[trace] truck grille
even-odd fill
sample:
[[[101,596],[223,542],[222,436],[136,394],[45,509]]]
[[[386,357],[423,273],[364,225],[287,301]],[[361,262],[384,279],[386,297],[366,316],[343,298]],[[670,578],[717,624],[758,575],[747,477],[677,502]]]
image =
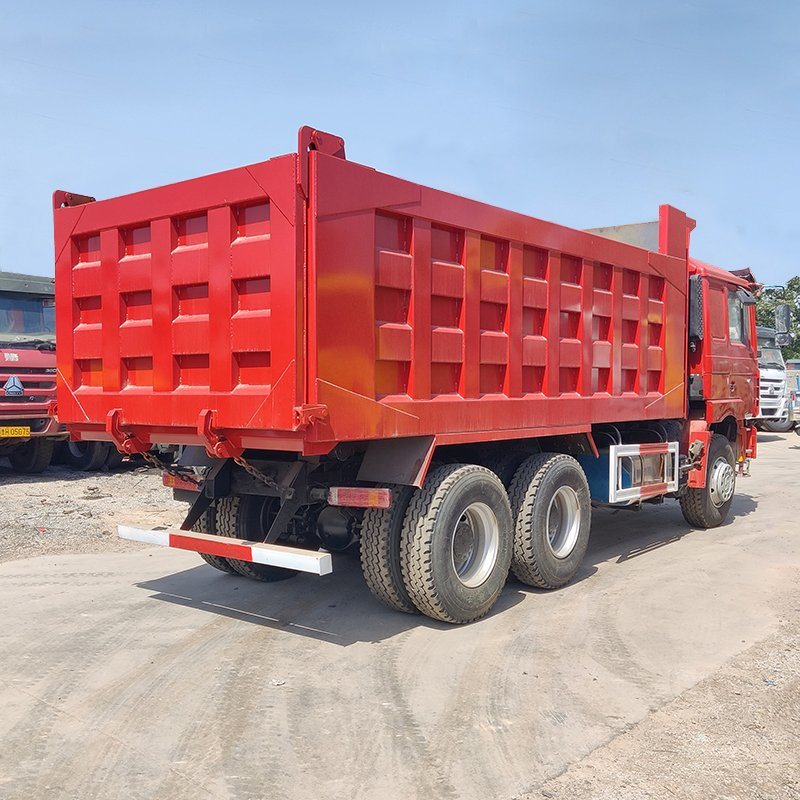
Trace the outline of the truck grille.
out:
[[[765,399],[774,398],[778,399],[782,398],[785,393],[786,385],[785,380],[779,379],[768,379],[762,378],[760,384],[760,398]]]
[[[0,406],[4,404],[23,403],[45,403],[54,398],[54,395],[26,395],[12,396],[0,396]]]
[[[42,367],[23,367],[16,369],[11,369],[3,366],[0,370],[0,407],[28,403],[38,403],[45,404],[55,399],[56,391],[55,375],[46,373]],[[12,375],[18,376],[24,392],[20,395],[7,395],[3,389],[4,385]]]

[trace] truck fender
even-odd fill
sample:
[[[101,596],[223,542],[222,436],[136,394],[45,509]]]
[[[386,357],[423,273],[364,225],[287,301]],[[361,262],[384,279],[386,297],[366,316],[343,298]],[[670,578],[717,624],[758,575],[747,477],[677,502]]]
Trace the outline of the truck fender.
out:
[[[693,442],[698,441],[702,444],[702,450],[699,458],[700,462],[699,466],[689,471],[687,481],[689,488],[702,488],[706,486],[707,472],[707,456],[712,434],[704,420],[692,420],[690,423],[688,446],[690,448]]]
[[[757,437],[758,431],[754,424],[744,427],[744,454],[746,459],[755,459],[757,456]],[[800,428],[796,428],[795,431],[800,434]]]

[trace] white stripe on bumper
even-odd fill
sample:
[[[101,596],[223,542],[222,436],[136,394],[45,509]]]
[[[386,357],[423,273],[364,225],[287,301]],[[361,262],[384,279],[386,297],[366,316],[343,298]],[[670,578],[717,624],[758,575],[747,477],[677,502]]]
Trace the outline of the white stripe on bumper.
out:
[[[267,544],[235,539],[228,537],[174,529],[146,529],[120,525],[117,534],[123,539],[213,555],[320,575],[332,573],[332,559],[329,553],[322,551],[314,551],[274,544]]]
[[[118,536],[123,539],[163,546],[169,546],[169,532],[165,529],[141,529],[120,525],[118,527]]]

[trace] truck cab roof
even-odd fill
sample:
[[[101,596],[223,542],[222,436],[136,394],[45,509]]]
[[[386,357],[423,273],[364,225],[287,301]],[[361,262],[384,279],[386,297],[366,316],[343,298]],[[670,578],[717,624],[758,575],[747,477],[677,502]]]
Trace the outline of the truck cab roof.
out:
[[[689,268],[691,273],[714,278],[743,288],[752,291],[754,287],[754,283],[731,271],[704,262],[689,256]]]

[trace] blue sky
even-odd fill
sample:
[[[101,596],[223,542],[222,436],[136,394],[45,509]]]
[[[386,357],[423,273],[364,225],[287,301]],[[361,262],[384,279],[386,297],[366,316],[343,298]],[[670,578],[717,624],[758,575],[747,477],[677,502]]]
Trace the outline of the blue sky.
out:
[[[776,284],[800,272],[800,207],[796,194],[800,176],[800,3],[786,2],[371,2],[87,2],[3,3],[0,31],[0,266],[7,270],[52,274],[50,195],[54,187],[106,197],[260,160],[294,149],[296,130],[304,122],[346,137],[348,157],[390,173],[575,227],[589,227],[653,219],[662,201],[681,207],[698,220],[692,247],[697,257],[727,267],[750,266],[761,280]]]

